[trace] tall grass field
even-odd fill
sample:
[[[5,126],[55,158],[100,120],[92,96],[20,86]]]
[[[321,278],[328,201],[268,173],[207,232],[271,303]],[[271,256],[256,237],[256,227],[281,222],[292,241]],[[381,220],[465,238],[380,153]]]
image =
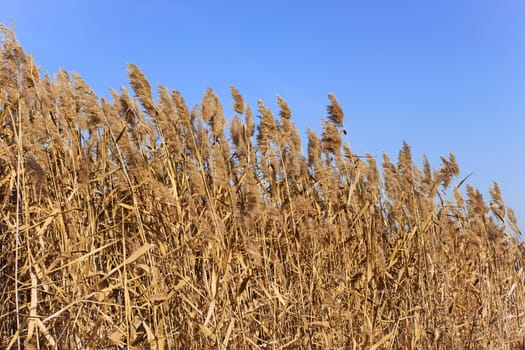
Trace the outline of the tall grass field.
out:
[[[12,32],[0,25],[0,280],[0,349],[521,349],[525,348],[525,323],[524,248],[513,210],[505,205],[497,182],[490,188],[487,200],[461,174],[453,154],[442,157],[440,167],[433,169],[426,157],[419,167],[412,159],[410,147],[404,143],[395,160],[386,154],[379,161],[368,155],[356,155],[342,138],[344,113],[335,96],[329,95],[320,135],[309,129],[304,147],[287,102],[278,96],[279,111],[272,111],[260,100],[253,110],[235,87],[231,87],[231,100],[221,103],[212,89],[204,92],[201,104],[190,109],[179,92],[159,85],[156,95],[142,71],[135,64],[127,66],[131,90],[111,91],[111,99],[99,98],[79,75],[61,70],[53,76],[42,74],[31,56],[25,54]]]

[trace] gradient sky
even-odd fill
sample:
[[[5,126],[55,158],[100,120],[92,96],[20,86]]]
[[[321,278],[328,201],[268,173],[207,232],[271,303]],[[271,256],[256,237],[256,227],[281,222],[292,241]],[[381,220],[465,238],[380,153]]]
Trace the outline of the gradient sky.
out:
[[[333,92],[344,109],[348,141],[355,154],[369,152],[380,160],[384,150],[395,160],[404,139],[411,146],[414,158],[419,165],[425,153],[433,166],[440,166],[439,156],[454,152],[463,176],[474,173],[468,181],[483,192],[486,200],[493,179],[499,183],[506,203],[515,209],[522,231],[525,226],[525,112],[525,4],[524,0],[346,1],[226,1],[173,0],[127,1],[92,0],[88,1],[58,1],[0,0],[0,22],[9,25],[13,20],[18,38],[26,52],[34,55],[37,65],[52,75],[60,68],[77,72],[102,96],[109,96],[108,89],[127,85],[126,65],[133,62],[141,68],[153,86],[161,85],[181,91],[190,107],[199,101],[209,86],[218,94],[228,116],[233,116],[229,86],[235,85],[254,110],[259,97],[277,114],[276,93],[284,98],[292,109],[293,117],[304,137],[308,126],[319,131],[328,101],[327,94]]]

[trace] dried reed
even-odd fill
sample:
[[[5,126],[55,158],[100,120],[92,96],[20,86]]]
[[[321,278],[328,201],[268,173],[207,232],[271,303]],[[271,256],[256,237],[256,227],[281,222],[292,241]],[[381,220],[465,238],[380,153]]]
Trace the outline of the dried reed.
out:
[[[145,75],[134,64],[127,67],[135,98],[124,89],[112,92],[113,101],[99,100],[80,75],[60,71],[53,79],[41,76],[31,57],[26,55],[11,32],[2,26],[0,77],[0,262],[1,270],[0,347],[80,349],[121,348],[151,349],[370,348],[523,348],[525,303],[523,246],[515,237],[520,233],[513,210],[506,206],[497,183],[490,190],[491,200],[487,205],[479,191],[468,185],[463,193],[454,155],[442,159],[442,167],[433,171],[425,158],[422,170],[413,161],[408,144],[403,145],[396,165],[384,154],[382,175],[371,155],[359,160],[341,140],[344,114],[331,93],[321,137],[309,129],[307,157],[301,155],[299,134],[291,119],[292,113],[285,101],[278,96],[279,120],[261,101],[258,106],[261,119],[257,132],[252,113],[237,89],[231,87],[234,115],[227,139],[223,109],[213,90],[206,91],[201,105],[190,111],[179,93],[160,86],[156,103]]]

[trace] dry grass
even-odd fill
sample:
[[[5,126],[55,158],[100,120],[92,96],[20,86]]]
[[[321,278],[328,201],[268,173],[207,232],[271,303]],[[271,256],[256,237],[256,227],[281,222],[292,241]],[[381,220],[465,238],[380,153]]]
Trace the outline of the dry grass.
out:
[[[421,169],[413,163],[408,145],[404,144],[396,164],[384,155],[382,176],[373,157],[358,157],[342,142],[343,112],[334,96],[329,96],[328,114],[321,137],[309,131],[307,157],[300,154],[300,138],[285,100],[278,98],[279,118],[259,101],[260,124],[256,127],[252,113],[237,90],[232,88],[234,117],[230,119],[228,135],[222,106],[212,90],[205,92],[202,105],[190,111],[178,92],[161,87],[155,102],[150,85],[138,67],[130,65],[129,74],[135,97],[125,90],[112,92],[113,101],[100,100],[78,75],[61,71],[54,77],[43,76],[10,32],[2,26],[0,81],[0,256],[1,275],[0,348],[99,349],[117,347],[161,349],[329,349],[524,348],[525,317],[523,248],[511,232],[519,233],[512,210],[506,208],[496,183],[491,190],[491,201],[485,204],[479,191],[458,180],[459,169],[452,154],[442,160],[442,167],[433,171],[426,160]]]

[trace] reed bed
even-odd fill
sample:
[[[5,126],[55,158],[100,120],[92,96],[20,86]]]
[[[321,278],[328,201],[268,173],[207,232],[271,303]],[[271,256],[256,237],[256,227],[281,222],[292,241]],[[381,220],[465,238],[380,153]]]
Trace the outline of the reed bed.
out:
[[[201,104],[190,110],[179,92],[159,86],[156,99],[143,72],[132,64],[128,68],[131,89],[111,92],[111,100],[99,98],[79,75],[61,70],[54,76],[42,75],[30,56],[25,54],[12,32],[1,26],[0,101],[0,261],[0,349],[102,349],[107,348],[152,349],[516,349],[525,347],[524,252],[513,211],[504,205],[497,183],[491,189],[489,202],[463,179],[453,154],[442,158],[440,168],[432,169],[426,158],[420,168],[413,162],[409,146],[404,143],[395,162],[385,154],[380,168],[372,156],[356,156],[342,139],[344,114],[335,97],[331,94],[321,136],[309,129],[306,155],[301,154],[301,137],[291,119],[292,112],[282,97],[278,97],[279,114],[275,114],[259,100],[256,116],[237,89],[231,88],[233,113],[227,117],[214,91],[206,90]]]

